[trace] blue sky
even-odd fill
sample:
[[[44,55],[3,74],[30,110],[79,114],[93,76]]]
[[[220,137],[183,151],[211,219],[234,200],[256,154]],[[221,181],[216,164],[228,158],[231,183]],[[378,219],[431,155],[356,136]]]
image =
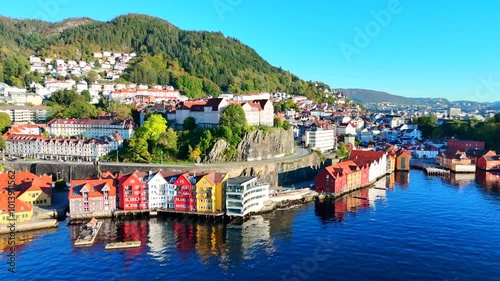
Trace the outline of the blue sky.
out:
[[[58,21],[70,17],[89,17],[99,20],[108,21],[121,14],[142,13],[162,18],[183,29],[221,31],[227,36],[235,37],[256,50],[261,56],[275,66],[280,66],[298,75],[303,79],[323,81],[335,88],[362,88],[378,90],[410,97],[443,97],[453,100],[468,99],[482,102],[500,100],[500,19],[498,15],[500,1],[473,1],[389,0],[329,0],[319,1],[291,0],[159,0],[137,1],[16,0],[3,3],[0,14],[18,18],[36,18],[52,21]]]

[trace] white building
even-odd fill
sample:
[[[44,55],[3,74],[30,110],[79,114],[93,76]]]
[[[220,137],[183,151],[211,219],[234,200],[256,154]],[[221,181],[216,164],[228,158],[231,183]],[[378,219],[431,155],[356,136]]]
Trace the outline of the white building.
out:
[[[304,135],[302,136],[305,146],[310,146],[314,150],[320,150],[321,152],[330,151],[334,149],[336,144],[335,143],[335,129],[326,130],[321,128],[315,128],[305,131]]]
[[[267,99],[262,99],[260,100],[249,101],[242,104],[242,107],[245,113],[246,118],[248,125],[252,125],[273,126],[274,124],[274,108],[271,101]]]
[[[352,150],[350,153],[349,159],[357,163],[359,161],[369,163],[369,181],[373,181],[387,174],[387,153],[382,151],[370,151],[356,150]]]
[[[119,135],[115,134],[98,139],[71,139],[47,138],[42,135],[27,135],[13,134],[5,133],[4,137],[6,141],[6,146],[5,153],[12,156],[23,156],[41,159],[83,160],[84,161],[94,161],[103,156],[107,155],[112,151],[119,149],[123,145],[123,140]]]
[[[33,123],[44,123],[47,117],[47,113],[50,109],[50,107],[44,106],[0,106],[0,112],[3,112],[9,115],[12,124]]]
[[[149,173],[146,179],[149,199],[149,209],[167,208],[167,182],[160,171],[154,173],[149,172]]]
[[[203,128],[214,128],[219,124],[219,120],[222,113],[229,104],[227,99],[219,98],[214,98],[204,102],[185,102],[175,110],[175,114],[168,114],[169,120],[174,120],[175,115],[175,121],[178,126],[182,125],[185,119],[189,117],[193,117],[198,127]],[[241,105],[245,113],[245,115],[248,125],[255,125],[274,126],[274,108],[272,104],[269,100],[257,100],[252,102],[246,102]]]
[[[124,139],[130,139],[134,132],[134,123],[128,120],[120,121],[109,119],[76,119],[72,118],[70,119],[54,119],[47,123],[47,130],[50,135],[59,137],[82,136],[86,138],[98,138],[107,136],[116,133]]]
[[[337,136],[344,135],[350,135],[348,134],[356,135],[357,129],[356,131],[356,127],[353,124],[349,123],[341,123],[337,128]]]
[[[256,177],[238,177],[229,179],[225,182],[226,200],[226,207],[227,215],[232,216],[245,216],[250,213],[259,211],[264,207],[264,203],[269,200],[269,184],[265,183],[259,183]]]

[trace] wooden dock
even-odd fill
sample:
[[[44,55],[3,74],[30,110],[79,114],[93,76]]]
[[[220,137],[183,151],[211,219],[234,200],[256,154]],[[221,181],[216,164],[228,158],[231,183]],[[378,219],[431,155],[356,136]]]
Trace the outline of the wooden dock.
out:
[[[92,246],[98,233],[103,223],[102,221],[98,221],[94,219],[93,219],[83,227],[82,231],[77,239],[74,244],[76,246]]]
[[[136,248],[141,246],[141,241],[130,241],[126,242],[116,242],[108,243],[105,247],[106,250],[112,250],[125,249]]]
[[[423,170],[425,170],[426,174],[431,175],[448,175],[450,174],[450,170],[442,169],[444,168],[432,167],[427,167]]]
[[[180,215],[191,215],[198,216],[217,217],[222,217],[226,214],[223,212],[205,212],[185,211],[181,211],[170,209],[159,209],[157,212],[158,215],[167,215],[171,214]]]

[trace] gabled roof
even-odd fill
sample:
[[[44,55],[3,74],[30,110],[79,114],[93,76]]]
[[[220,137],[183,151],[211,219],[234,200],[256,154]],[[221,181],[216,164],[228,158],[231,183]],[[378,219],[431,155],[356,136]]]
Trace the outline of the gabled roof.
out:
[[[210,99],[206,102],[205,107],[212,107],[213,112],[214,111],[218,111],[220,105],[223,100],[223,98],[213,98],[211,99]]]
[[[38,176],[26,170],[24,172],[15,172],[14,188],[16,192],[16,197],[17,197],[28,191],[40,191],[50,196],[52,195],[52,178],[50,175]],[[0,173],[0,187],[7,187],[9,179],[8,173]]]
[[[116,188],[113,183],[113,179],[93,179],[91,180],[72,180],[70,186],[70,190],[68,195],[69,199],[81,198],[83,196],[82,192],[84,191],[88,192],[89,197],[104,197],[104,191],[108,191],[109,196],[116,196]]]
[[[212,185],[215,185],[216,184],[215,179],[215,172],[210,172],[212,173],[209,173],[205,175],[204,174],[204,178]]]
[[[101,174],[101,179],[113,179],[114,181],[115,177],[110,171],[107,171]]]
[[[226,178],[227,174],[228,173],[220,173],[216,172],[214,176],[214,180],[216,184],[218,183],[222,183],[222,181]]]
[[[9,214],[9,200],[8,191],[4,190],[0,190],[0,213],[3,214]],[[15,202],[15,212],[26,212],[32,210],[32,205],[16,198],[14,204]]]
[[[353,159],[363,157],[368,158],[374,160],[378,160],[382,158],[386,153],[387,152],[381,151],[372,151],[356,150],[352,150],[350,153],[349,159]]]

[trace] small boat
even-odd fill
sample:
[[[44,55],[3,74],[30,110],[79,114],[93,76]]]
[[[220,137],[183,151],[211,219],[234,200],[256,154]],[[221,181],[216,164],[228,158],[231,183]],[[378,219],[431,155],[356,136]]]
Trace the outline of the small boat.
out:
[[[82,231],[77,239],[74,244],[76,246],[89,246],[93,245],[95,239],[103,223],[102,221],[99,221],[94,218],[92,218],[87,224],[82,227]]]
[[[116,242],[108,243],[105,247],[106,250],[121,249],[136,248],[141,246],[141,241],[129,241],[127,242]]]

